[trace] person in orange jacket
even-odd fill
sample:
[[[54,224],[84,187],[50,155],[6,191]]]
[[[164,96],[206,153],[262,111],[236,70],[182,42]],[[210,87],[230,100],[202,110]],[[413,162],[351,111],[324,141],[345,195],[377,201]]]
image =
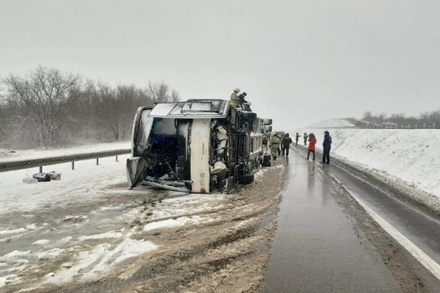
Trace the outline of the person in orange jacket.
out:
[[[314,162],[315,158],[315,146],[317,142],[315,135],[312,133],[310,133],[309,136],[308,140],[309,142],[307,158],[307,161],[309,158],[311,153],[313,154],[313,158],[312,159]]]

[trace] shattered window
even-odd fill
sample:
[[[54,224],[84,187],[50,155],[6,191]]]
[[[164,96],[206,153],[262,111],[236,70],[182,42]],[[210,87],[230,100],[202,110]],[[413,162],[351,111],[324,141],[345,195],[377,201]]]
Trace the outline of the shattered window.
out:
[[[138,130],[136,134],[136,138],[135,139],[137,151],[138,153],[142,153],[142,152],[146,147],[149,134],[150,134],[151,128],[153,121],[154,120],[149,117],[149,113],[152,111],[150,109],[146,109],[141,112],[141,117]]]
[[[153,127],[153,131],[154,135],[172,136],[176,136],[176,132],[175,119],[171,119],[155,118],[154,121]]]

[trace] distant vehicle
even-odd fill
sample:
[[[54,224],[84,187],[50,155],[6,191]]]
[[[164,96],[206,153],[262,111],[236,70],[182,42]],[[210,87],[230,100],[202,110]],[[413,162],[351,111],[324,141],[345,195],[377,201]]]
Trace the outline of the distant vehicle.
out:
[[[208,193],[212,191],[229,192],[238,184],[248,184],[254,181],[254,173],[263,165],[270,165],[270,156],[263,141],[271,130],[271,119],[264,120],[257,117],[257,113],[238,109],[229,105],[230,100],[211,99],[192,99],[187,101],[168,103],[158,103],[151,107],[139,107],[134,120],[131,158],[127,159],[127,176],[130,189],[139,185],[143,185],[172,190],[199,193]]]

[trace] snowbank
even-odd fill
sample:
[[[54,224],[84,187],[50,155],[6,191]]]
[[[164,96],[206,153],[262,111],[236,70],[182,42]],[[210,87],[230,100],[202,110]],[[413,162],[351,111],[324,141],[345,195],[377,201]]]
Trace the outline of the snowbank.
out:
[[[440,141],[440,130],[414,129],[410,130],[394,129],[332,129],[327,129],[332,137],[332,155],[357,168],[367,172],[407,194],[414,199],[440,212],[440,177],[438,171],[440,167],[440,149],[436,143]],[[307,132],[314,132],[318,140],[317,147],[322,148],[324,129],[308,129]]]

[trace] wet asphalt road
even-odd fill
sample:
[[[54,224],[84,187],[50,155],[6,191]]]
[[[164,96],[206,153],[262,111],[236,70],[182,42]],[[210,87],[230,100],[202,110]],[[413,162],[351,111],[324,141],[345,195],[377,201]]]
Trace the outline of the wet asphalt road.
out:
[[[440,264],[440,219],[422,207],[418,206],[404,198],[383,184],[379,183],[374,180],[347,167],[339,164],[332,166],[331,171],[328,167],[323,173],[329,173],[348,189],[352,193],[356,195],[380,216],[394,227],[406,238],[413,243],[438,264]]]
[[[371,244],[354,230],[354,222],[345,213],[333,195],[336,192],[324,177],[325,172],[320,172],[319,168],[323,168],[319,162],[320,154],[315,162],[305,160],[303,154],[292,150],[289,159],[283,157],[279,158],[287,161],[288,178],[280,207],[278,227],[271,250],[271,257],[265,277],[264,292],[401,292],[400,287]]]

